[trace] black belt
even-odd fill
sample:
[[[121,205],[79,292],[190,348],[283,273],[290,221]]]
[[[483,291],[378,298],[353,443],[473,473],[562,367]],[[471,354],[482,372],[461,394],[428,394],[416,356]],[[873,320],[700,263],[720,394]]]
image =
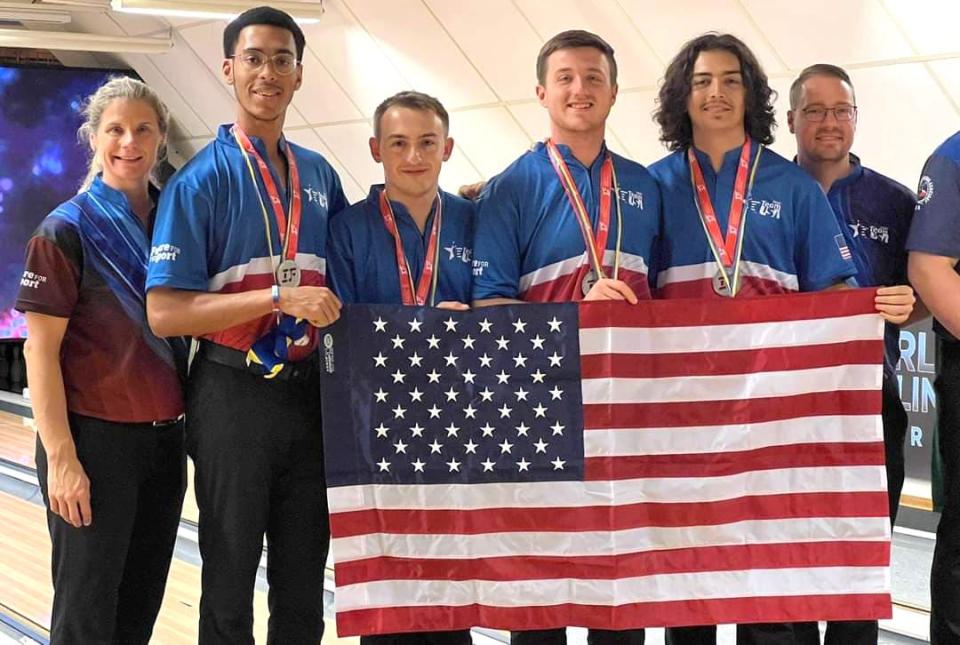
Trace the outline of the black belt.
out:
[[[218,364],[252,374],[263,378],[263,373],[259,366],[248,364],[246,352],[201,339],[199,345],[197,356]],[[309,358],[298,362],[289,362],[272,378],[268,380],[295,382],[301,382],[309,380],[319,374],[319,364],[315,351]]]

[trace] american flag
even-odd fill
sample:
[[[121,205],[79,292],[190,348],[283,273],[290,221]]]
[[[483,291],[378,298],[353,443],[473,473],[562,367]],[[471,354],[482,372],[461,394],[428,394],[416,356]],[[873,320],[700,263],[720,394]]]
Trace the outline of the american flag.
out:
[[[882,321],[873,311],[873,291],[863,290],[732,300],[523,305],[487,308],[465,313],[394,306],[350,306],[322,341],[325,450],[339,634],[348,635],[468,628],[530,629],[577,626],[611,629],[725,623],[873,619],[890,616],[889,528],[881,421]]]

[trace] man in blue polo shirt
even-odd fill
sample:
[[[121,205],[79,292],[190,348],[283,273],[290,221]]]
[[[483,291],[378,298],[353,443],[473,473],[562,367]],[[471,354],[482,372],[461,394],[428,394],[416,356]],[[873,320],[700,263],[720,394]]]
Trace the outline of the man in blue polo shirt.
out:
[[[960,132],[951,136],[934,151],[925,164],[919,186],[917,207],[907,242],[909,253],[909,278],[934,317],[934,327],[937,337],[937,377],[935,383],[938,405],[937,449],[940,455],[943,490],[943,506],[938,529],[931,576],[931,616],[930,641],[932,645],[944,645],[960,642],[960,339],[960,275],[957,268],[960,255]]]
[[[338,318],[340,303],[326,286],[324,253],[328,215],[346,206],[338,176],[320,155],[290,143],[282,135],[285,111],[302,80],[303,32],[286,13],[262,6],[243,13],[225,28],[223,71],[237,98],[237,122],[220,128],[216,139],[196,155],[168,184],[159,204],[147,283],[147,307],[151,327],[160,336],[189,335],[201,339],[187,387],[187,447],[196,467],[196,496],[200,513],[199,544],[203,561],[199,640],[200,644],[252,644],[253,594],[265,534],[268,543],[269,643],[315,645],[323,633],[322,600],[325,561],[329,544],[315,347],[317,335],[313,325],[326,325]]]
[[[439,176],[443,162],[450,158],[454,143],[449,136],[449,115],[437,98],[409,90],[384,100],[373,113],[374,134],[369,143],[373,159],[384,166],[385,184],[372,186],[366,199],[341,212],[331,219],[327,253],[330,284],[343,303],[396,304],[465,310],[470,299],[474,204],[439,189]],[[472,642],[469,630],[361,636],[361,645],[468,645]]]
[[[844,69],[828,64],[817,64],[804,69],[791,86],[788,124],[797,141],[797,162],[814,177],[827,194],[856,266],[856,281],[861,286],[896,287],[899,293],[913,292],[907,284],[907,252],[905,246],[916,199],[908,188],[862,165],[858,157],[850,153],[856,129],[858,111],[852,81]],[[904,444],[908,423],[894,371],[899,358],[899,325],[888,323],[886,327],[882,413],[891,525],[895,520],[904,479]],[[830,621],[827,626],[827,642],[876,644],[878,637],[877,621]],[[927,315],[921,304],[915,307],[906,324]]]
[[[551,139],[538,143],[487,184],[478,201],[478,220],[475,247],[473,299],[479,305],[518,301],[556,302],[598,299],[625,299],[631,302],[651,297],[647,277],[652,247],[660,226],[661,211],[657,186],[645,168],[610,151],[605,144],[605,123],[617,95],[616,64],[611,46],[597,36],[583,31],[567,31],[553,37],[542,48],[537,60],[538,98],[550,115]]]
[[[842,285],[857,274],[850,248],[824,195],[814,180],[797,166],[764,147],[773,141],[774,111],[767,78],[752,52],[739,39],[727,34],[705,34],[686,43],[668,67],[659,94],[659,107],[655,117],[661,128],[661,139],[673,152],[650,168],[660,185],[666,216],[655,270],[658,295],[665,298],[707,298],[766,295],[819,290]],[[819,642],[819,633],[810,633],[807,624],[746,624],[738,626],[738,643],[778,643]],[[877,293],[877,309],[891,322],[903,322],[911,311],[913,296],[895,293]],[[667,641],[673,645],[716,642],[715,626],[668,628]]]
[[[551,138],[535,146],[488,183],[479,199],[475,241],[473,299],[476,306],[518,302],[555,302],[614,299],[636,303],[639,298],[649,298],[648,267],[661,222],[661,206],[656,184],[644,167],[611,152],[605,145],[605,123],[617,93],[617,69],[613,48],[601,38],[588,32],[576,30],[559,33],[543,45],[537,60],[537,98],[550,114]],[[588,641],[592,644],[643,644],[644,630],[623,631],[590,630]],[[565,643],[564,629],[549,630],[514,632],[510,641],[515,644]]]
[[[374,135],[370,140],[371,155],[384,166],[385,184],[372,186],[367,198],[342,212],[331,220],[327,254],[329,280],[334,291],[344,303],[373,303],[465,309],[471,297],[474,203],[440,190],[438,183],[441,166],[452,154],[454,142],[448,135],[449,115],[437,99],[418,92],[408,91],[394,95],[381,103],[374,113]]]

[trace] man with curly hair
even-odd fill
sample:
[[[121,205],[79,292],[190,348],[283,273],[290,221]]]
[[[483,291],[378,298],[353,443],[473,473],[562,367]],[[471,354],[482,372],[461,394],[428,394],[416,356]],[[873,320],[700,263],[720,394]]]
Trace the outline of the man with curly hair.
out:
[[[668,66],[659,94],[659,105],[655,117],[661,128],[661,140],[673,152],[650,167],[661,188],[665,216],[661,237],[662,247],[652,269],[659,298],[707,298],[768,295],[820,290],[845,285],[857,273],[850,252],[826,197],[814,179],[796,165],[764,147],[773,141],[775,96],[759,63],[745,44],[732,35],[709,33],[687,42]],[[738,625],[738,644],[819,642],[819,633],[804,623]],[[666,632],[669,645],[716,643],[715,626],[671,628]],[[901,322],[909,314],[913,299],[879,294],[876,307],[890,322]]]

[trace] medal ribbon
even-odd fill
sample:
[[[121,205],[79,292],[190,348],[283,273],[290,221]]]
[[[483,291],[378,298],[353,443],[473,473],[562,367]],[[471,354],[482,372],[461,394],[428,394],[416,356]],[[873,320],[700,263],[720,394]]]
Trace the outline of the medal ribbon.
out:
[[[299,172],[293,152],[285,140],[284,142],[288,165],[288,175],[290,188],[289,203],[289,219],[284,212],[278,190],[267,165],[254,146],[248,136],[236,123],[231,130],[242,151],[255,186],[263,213],[266,222],[268,215],[248,157],[254,157],[261,179],[268,195],[277,224],[282,248],[281,257],[295,262],[298,244],[302,207]],[[273,251],[268,227],[267,232],[269,251],[272,257]]]
[[[441,228],[442,210],[442,199],[438,192],[436,211],[428,243],[423,269],[418,283],[415,288],[412,272],[403,248],[403,244],[392,208],[386,194],[386,188],[380,191],[379,202],[380,211],[385,226],[394,239],[396,257],[402,301],[405,306],[426,306],[429,293],[430,305],[434,304],[437,282],[439,255],[439,233]]]
[[[566,194],[581,230],[593,270],[598,279],[607,277],[603,270],[602,261],[608,238],[614,176],[612,156],[607,152],[601,168],[601,191],[598,224],[596,234],[591,224],[590,218],[579,190],[558,148],[551,140],[547,139],[545,143],[551,163]],[[614,275],[615,280],[618,272],[620,240],[618,236]]]
[[[743,212],[749,167],[751,143],[748,137],[741,150],[730,208],[726,239],[722,236],[714,208],[706,186],[702,170],[692,147],[688,148],[688,157],[695,190],[695,198],[698,202],[699,210],[711,243],[723,266],[729,269],[734,263],[733,257],[737,246]]]
[[[739,278],[739,263],[743,245],[743,238],[742,234],[745,229],[746,197],[751,192],[763,147],[760,145],[751,171],[749,162],[751,141],[748,137],[742,147],[731,201],[726,239],[721,234],[717,217],[706,186],[702,170],[693,148],[688,148],[688,156],[696,206],[713,255],[720,269],[720,273],[732,297],[736,295]],[[730,278],[729,271],[732,267],[734,276]]]

